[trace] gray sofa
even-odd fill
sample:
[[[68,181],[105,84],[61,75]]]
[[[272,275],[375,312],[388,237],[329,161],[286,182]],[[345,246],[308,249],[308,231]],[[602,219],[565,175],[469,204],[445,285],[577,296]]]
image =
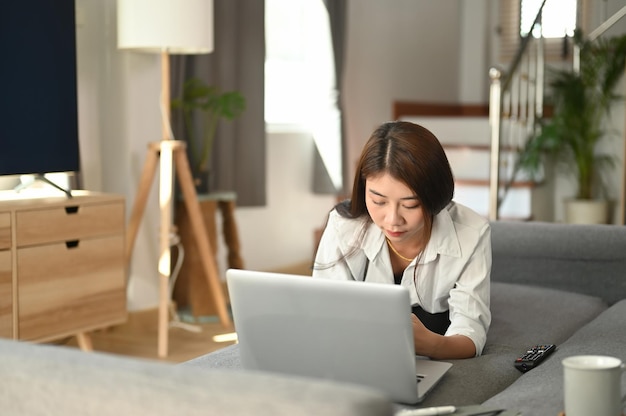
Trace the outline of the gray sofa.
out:
[[[492,285],[492,304],[493,320],[484,354],[476,358],[452,361],[454,365],[421,406],[483,404],[488,407],[518,410],[524,415],[557,415],[562,409],[562,379],[561,358],[577,354],[607,354],[626,360],[626,226],[595,226],[536,223],[493,222],[492,227],[493,256]],[[247,372],[240,369],[237,345],[232,346],[178,365],[144,361],[98,353],[84,353],[73,348],[32,344],[0,339],[0,407],[5,415],[108,415],[131,414],[169,415],[390,415],[403,406],[391,403],[381,394],[363,387],[288,376]],[[538,367],[523,375],[513,367],[513,360],[528,347],[540,343],[556,343],[558,350]]]
[[[503,408],[520,411],[524,415],[557,415],[563,408],[563,397],[561,359],[569,355],[584,354],[603,354],[615,356],[626,361],[626,227],[603,225],[569,225],[552,223],[496,221],[492,225],[493,267],[492,272],[492,323],[483,355],[476,358],[452,361],[454,366],[420,406],[483,404],[491,408]],[[188,367],[218,369],[240,369],[237,345],[235,345],[182,364]],[[538,367],[524,374],[513,367],[513,360],[530,346],[544,343],[557,343],[557,350]],[[396,410],[405,406],[395,405]]]
[[[149,415],[154,416],[215,416],[230,415],[291,416],[306,415],[367,416],[392,415],[392,404],[380,393],[365,388],[340,384],[322,380],[307,380],[293,377],[218,370],[207,371],[203,369],[153,361],[141,360],[95,352],[87,353],[71,347],[33,344],[9,340],[0,340],[0,414],[4,416],[66,416],[70,415],[93,416]]]

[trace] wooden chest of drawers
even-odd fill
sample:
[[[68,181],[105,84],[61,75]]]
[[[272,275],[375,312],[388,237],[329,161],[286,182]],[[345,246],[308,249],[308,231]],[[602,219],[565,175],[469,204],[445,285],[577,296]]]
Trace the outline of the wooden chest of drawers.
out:
[[[0,192],[0,337],[41,342],[78,334],[124,322],[127,318],[126,301],[126,270],[124,258],[125,204],[122,196],[74,191],[72,199],[61,196],[34,197],[30,192],[23,195],[10,191]]]

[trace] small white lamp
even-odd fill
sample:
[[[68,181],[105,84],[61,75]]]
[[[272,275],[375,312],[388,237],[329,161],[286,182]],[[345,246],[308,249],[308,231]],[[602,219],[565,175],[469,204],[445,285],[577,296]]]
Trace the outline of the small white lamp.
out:
[[[172,138],[170,122],[170,73],[169,54],[203,54],[213,52],[213,0],[117,0],[118,34],[118,48],[142,52],[161,54],[161,96],[162,140],[158,143],[152,143],[144,169],[127,231],[126,254],[129,262],[134,243],[156,167],[156,159],[160,159],[160,173],[159,198],[161,211],[160,226],[160,251],[158,267],[160,278],[159,327],[158,352],[161,357],[167,356],[169,310],[169,280],[171,272],[170,243],[172,208],[173,160],[176,160],[179,180],[204,264],[204,269],[215,298],[221,321],[227,328],[231,325],[215,264],[206,234],[188,164],[184,143]]]

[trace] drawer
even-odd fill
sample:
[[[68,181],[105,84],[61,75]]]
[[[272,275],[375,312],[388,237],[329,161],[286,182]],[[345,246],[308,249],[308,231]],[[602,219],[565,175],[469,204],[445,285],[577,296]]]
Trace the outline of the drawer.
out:
[[[13,338],[13,310],[12,274],[11,259],[11,251],[0,251],[0,337],[7,338]]]
[[[0,250],[9,249],[11,246],[11,224],[10,213],[6,212],[0,212]]]
[[[126,280],[124,262],[124,237],[120,235],[107,237],[80,240],[76,246],[59,243],[21,248],[17,249],[18,330],[18,338],[22,340],[46,340],[123,322],[126,318]]]
[[[124,205],[121,201],[117,203],[71,205],[20,211],[16,212],[16,239],[18,247],[54,242],[58,242],[123,233],[124,227]]]

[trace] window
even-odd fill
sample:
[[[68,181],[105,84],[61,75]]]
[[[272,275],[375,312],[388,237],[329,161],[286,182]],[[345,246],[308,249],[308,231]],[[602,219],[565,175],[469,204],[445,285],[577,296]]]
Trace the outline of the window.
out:
[[[565,36],[573,36],[576,25],[577,0],[548,0],[543,8],[541,26],[536,27],[532,35],[537,38],[542,34],[546,38],[562,38]],[[520,35],[525,37],[532,25],[543,0],[521,0]]]
[[[581,27],[585,30],[586,22],[586,10],[589,0],[547,0],[543,10],[541,23],[545,42],[546,61],[553,61],[571,59],[572,46],[571,39],[567,40],[564,36],[572,37],[575,27]],[[499,17],[500,25],[499,29],[500,39],[500,63],[507,63],[512,60],[519,46],[521,38],[527,34],[535,18],[543,0],[502,0],[500,4]],[[539,37],[539,29],[535,28],[532,36]]]
[[[334,66],[329,24],[324,5],[321,0],[316,1],[304,0],[266,0],[266,52],[265,75],[265,119],[267,124],[293,124],[305,127],[308,123],[307,114],[315,109],[318,91],[327,91],[334,88]],[[315,101],[310,100],[315,96]]]
[[[275,129],[280,126],[288,126],[309,131],[313,137],[327,173],[336,190],[342,189],[342,165],[340,113],[338,109],[333,49],[328,13],[322,0],[265,0],[266,35],[265,88],[265,121]]]

